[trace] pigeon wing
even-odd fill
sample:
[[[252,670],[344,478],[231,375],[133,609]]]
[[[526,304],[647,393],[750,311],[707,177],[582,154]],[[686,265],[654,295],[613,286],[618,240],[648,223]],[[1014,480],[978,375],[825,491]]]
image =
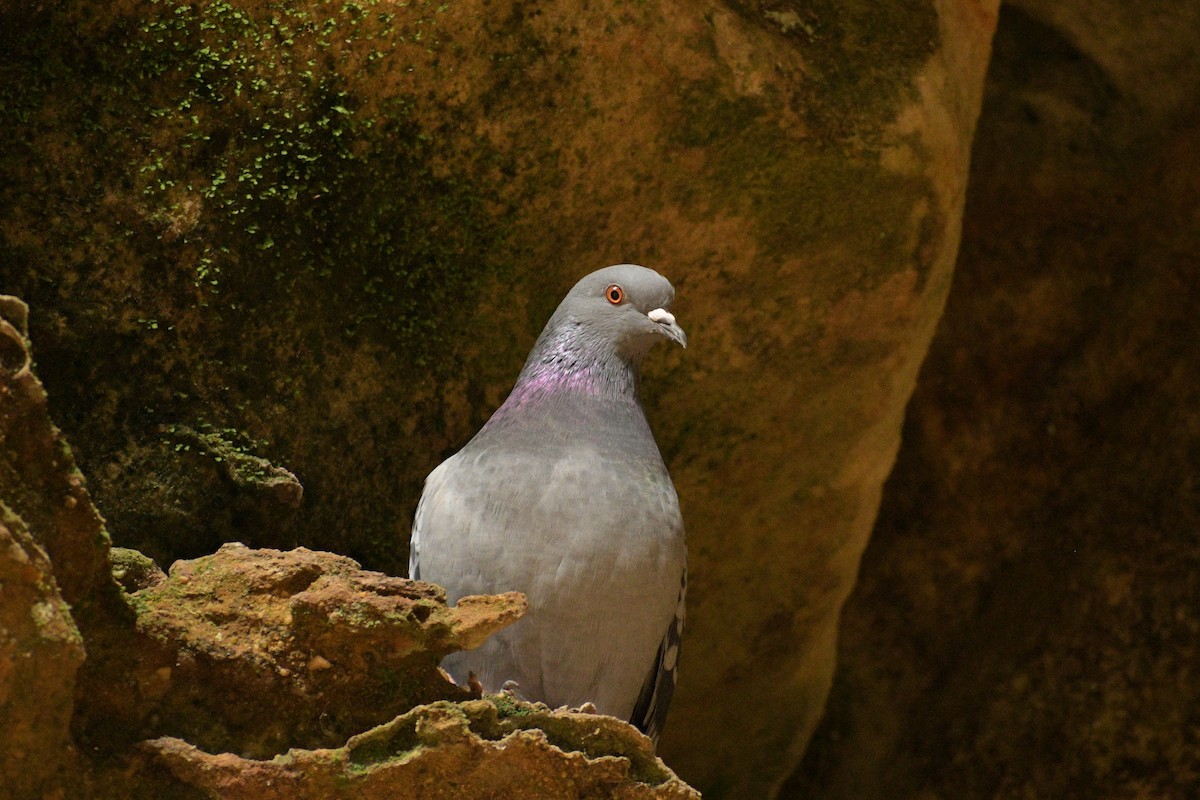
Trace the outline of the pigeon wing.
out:
[[[635,706],[630,721],[657,744],[670,706],[676,684],[678,657],[685,617],[687,571],[685,566],[682,574],[676,612],[659,647],[655,663],[647,677]]]

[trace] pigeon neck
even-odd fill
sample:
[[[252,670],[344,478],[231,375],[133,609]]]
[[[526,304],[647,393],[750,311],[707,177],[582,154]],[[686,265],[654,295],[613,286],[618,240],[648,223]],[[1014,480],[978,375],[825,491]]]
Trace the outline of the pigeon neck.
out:
[[[639,364],[619,354],[612,343],[589,335],[585,327],[572,320],[566,320],[562,325],[546,328],[526,362],[513,390],[513,395],[526,400],[532,400],[539,396],[551,397],[567,394],[582,394],[602,398],[636,400],[639,377]]]

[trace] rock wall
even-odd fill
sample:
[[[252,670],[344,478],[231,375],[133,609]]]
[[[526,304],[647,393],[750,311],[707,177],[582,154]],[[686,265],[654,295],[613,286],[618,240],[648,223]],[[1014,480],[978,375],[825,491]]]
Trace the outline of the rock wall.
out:
[[[1200,716],[1200,686],[1197,682],[1200,422],[1200,268],[1200,11],[1195,4],[1020,2],[1002,11],[976,144],[956,280],[910,409],[903,445],[854,594],[844,614],[839,671],[826,719],[786,796],[827,799],[1053,797],[1186,798],[1200,792],[1195,733]]]
[[[168,575],[138,551],[113,547],[63,435],[49,419],[45,389],[32,369],[27,306],[14,296],[0,295],[0,639],[0,786],[11,800],[84,797],[100,800],[323,798],[401,797],[466,800],[525,795],[572,800],[591,797],[697,800],[699,794],[678,779],[656,756],[652,742],[626,722],[589,713],[595,709],[556,710],[453,685],[437,665],[447,653],[475,646],[525,613],[527,601],[521,593],[463,598],[451,609],[440,587],[362,570],[351,558],[307,550],[253,550],[234,542],[201,559],[175,562]]]
[[[116,585],[108,574],[108,538],[67,445],[47,415],[47,394],[34,372],[28,337],[28,307],[17,298],[0,294],[0,589],[0,719],[0,784],[15,797],[54,797],[57,793],[78,791],[82,783],[78,753],[71,733],[77,677],[85,655],[83,631],[91,632],[115,612]],[[64,564],[56,570],[52,558]]]
[[[4,10],[0,78],[0,283],[31,302],[41,369],[115,539],[163,562],[204,555],[231,538],[259,547],[307,546],[349,554],[373,569],[402,573],[410,515],[426,472],[468,438],[502,398],[546,315],[577,276],[609,262],[646,262],[674,280],[692,349],[655,358],[646,383],[649,414],[680,490],[691,541],[692,583],[681,687],[662,751],[711,797],[762,797],[791,769],[820,714],[833,671],[838,610],[851,587],[897,447],[903,411],[947,292],[957,247],[971,140],[996,11],[995,0],[777,3],[676,0],[656,4],[540,2],[436,3],[126,0],[103,7],[70,1]]]

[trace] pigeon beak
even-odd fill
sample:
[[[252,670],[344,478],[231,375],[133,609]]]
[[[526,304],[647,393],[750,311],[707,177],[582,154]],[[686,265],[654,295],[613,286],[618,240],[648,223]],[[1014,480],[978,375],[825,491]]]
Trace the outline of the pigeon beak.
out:
[[[674,315],[662,308],[655,308],[648,312],[647,317],[657,325],[661,333],[686,349],[687,345],[687,337],[685,332],[677,323]]]

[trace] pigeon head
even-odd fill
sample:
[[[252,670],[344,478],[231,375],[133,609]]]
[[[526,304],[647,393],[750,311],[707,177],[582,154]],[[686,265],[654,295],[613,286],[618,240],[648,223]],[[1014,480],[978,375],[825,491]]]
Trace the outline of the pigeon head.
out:
[[[517,397],[524,397],[527,392],[571,388],[605,392],[634,393],[641,361],[655,342],[666,339],[686,347],[687,337],[670,310],[675,291],[670,283],[655,271],[638,265],[622,264],[607,267],[585,276],[567,294],[544,328],[519,377]]]
[[[582,278],[565,297],[547,327],[575,328],[583,339],[597,349],[611,349],[623,357],[636,363],[656,341],[664,337],[686,348],[686,334],[669,311],[675,295],[671,283],[654,270],[631,264],[619,264],[601,269]]]

